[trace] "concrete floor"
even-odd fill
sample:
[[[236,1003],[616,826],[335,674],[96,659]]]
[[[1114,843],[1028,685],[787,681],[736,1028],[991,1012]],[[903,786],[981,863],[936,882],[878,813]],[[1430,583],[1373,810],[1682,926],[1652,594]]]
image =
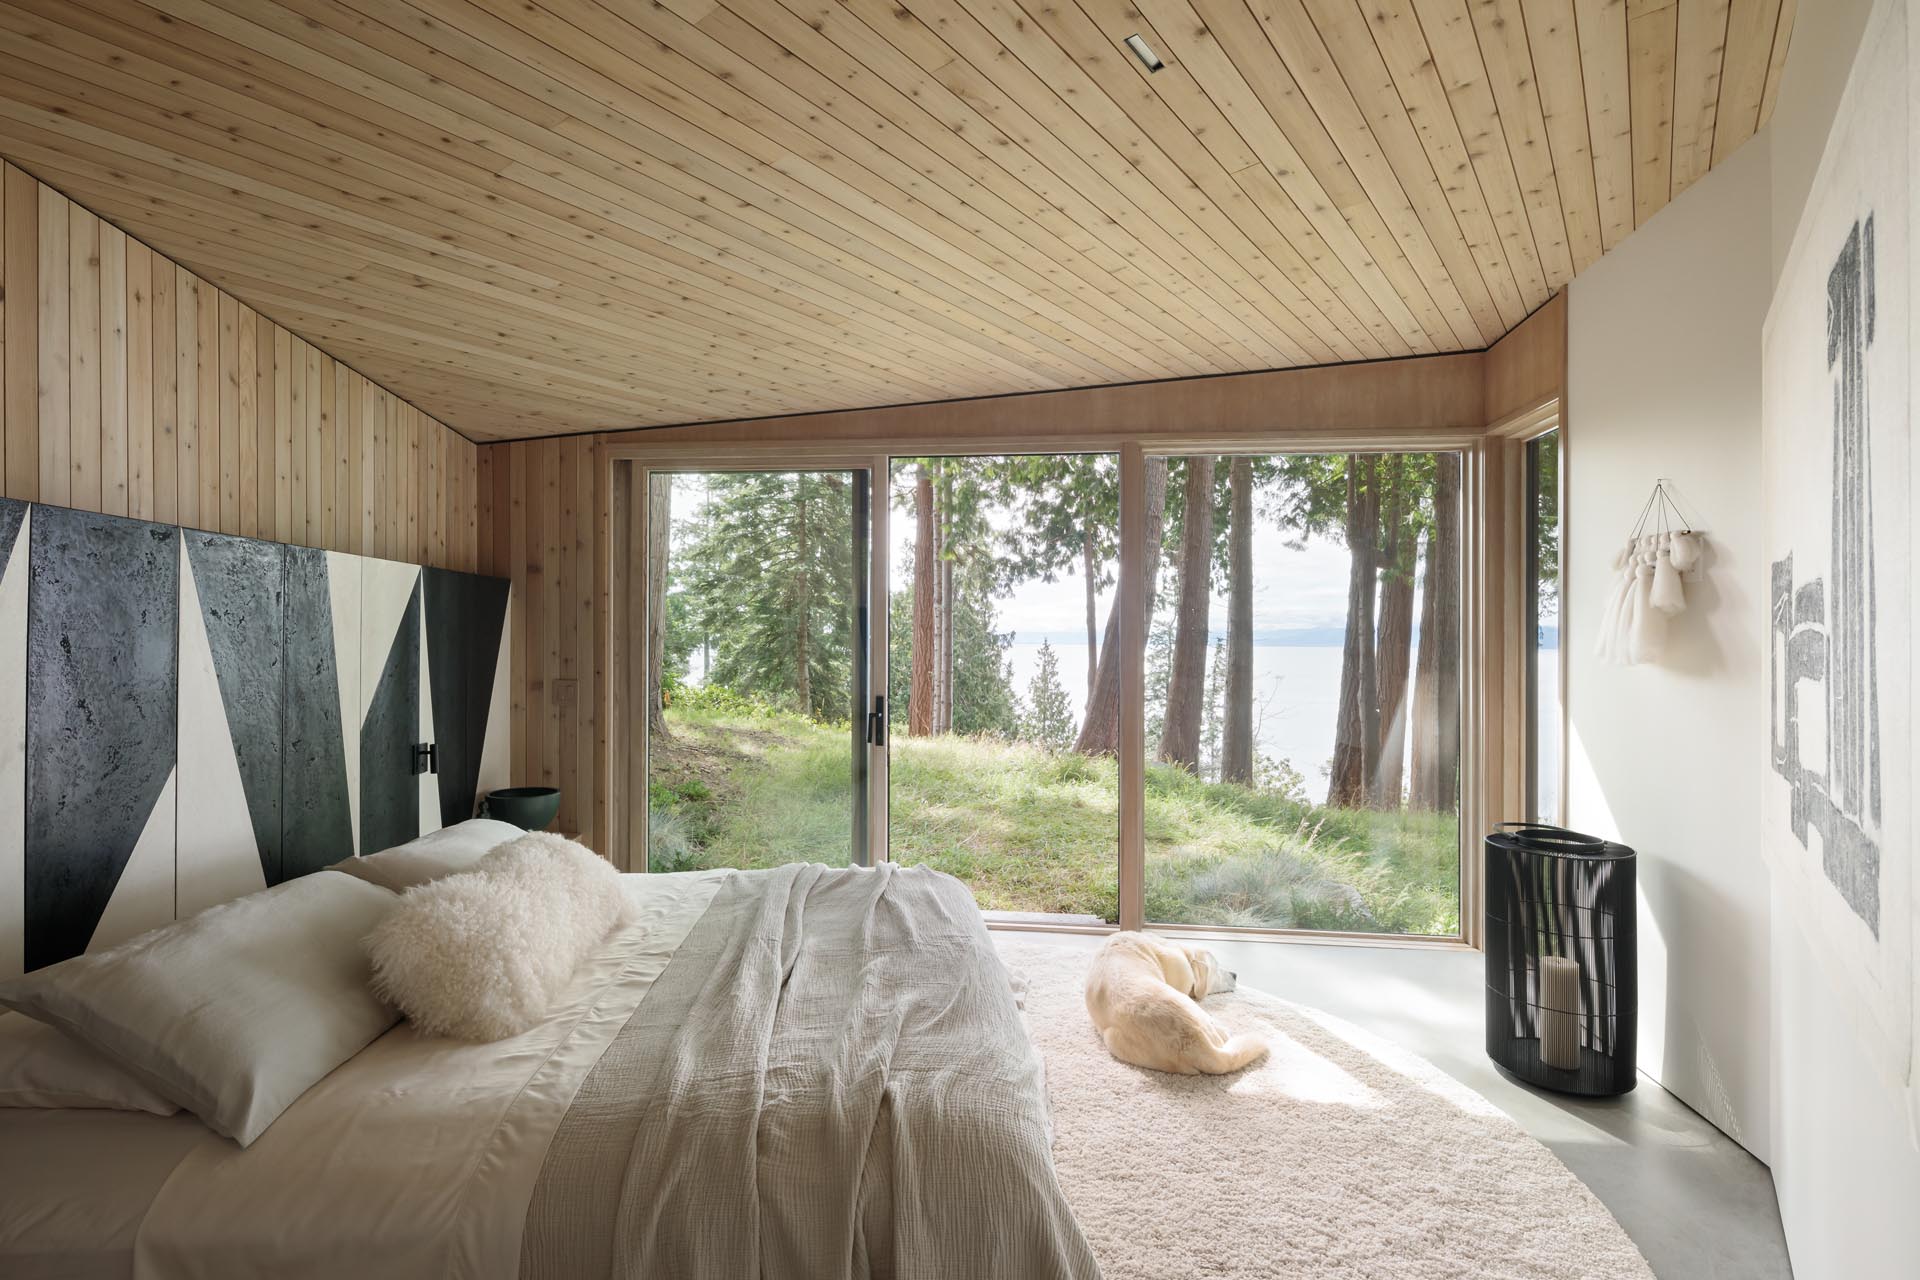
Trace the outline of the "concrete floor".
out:
[[[1607,1205],[1662,1280],[1785,1280],[1792,1276],[1769,1169],[1643,1074],[1635,1091],[1617,1099],[1577,1099],[1537,1090],[1502,1073],[1483,1053],[1483,958],[1474,951],[1260,941],[1206,942],[1247,985],[1334,1014],[1412,1049],[1497,1105],[1555,1153]],[[1092,949],[1099,937],[1006,932],[999,937],[1047,940]]]

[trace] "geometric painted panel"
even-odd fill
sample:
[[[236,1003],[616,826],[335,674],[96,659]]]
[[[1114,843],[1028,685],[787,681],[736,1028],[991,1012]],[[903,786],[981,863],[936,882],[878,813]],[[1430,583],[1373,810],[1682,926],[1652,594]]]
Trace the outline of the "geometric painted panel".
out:
[[[474,816],[481,764],[510,588],[507,580],[427,567],[422,573],[434,740],[436,744],[440,822],[448,826]]]
[[[506,778],[505,582],[365,558],[0,499],[0,978],[114,944],[200,909],[321,868],[356,853],[377,851],[471,814],[477,777],[497,786]],[[437,734],[441,777],[417,770],[415,746]]]
[[[294,878],[323,868],[353,853],[355,846],[347,735],[343,731],[343,677],[350,682],[357,712],[358,619],[335,619],[335,587],[329,576],[329,553],[311,548],[287,547],[284,686],[283,785],[280,840],[282,861],[268,883]],[[337,622],[349,622],[354,642],[343,663],[337,640]],[[358,575],[345,565],[353,581],[347,607],[358,598]],[[353,743],[354,764],[358,764],[357,731]]]
[[[184,533],[191,582],[198,598],[199,618],[224,714],[224,738],[213,732],[203,742],[188,739],[183,705],[182,800],[191,807],[198,801],[184,782],[195,756],[231,757],[237,768],[244,808],[240,815],[219,815],[225,819],[245,818],[250,826],[262,884],[273,884],[281,880],[283,688],[287,548],[280,544],[190,530]]]
[[[0,980],[21,974],[25,967],[24,947],[26,662],[28,579],[27,551],[31,519],[27,504],[0,498]]]
[[[148,836],[148,826],[175,770],[179,529],[169,526],[42,506],[33,511],[29,541],[28,674],[26,756],[25,965],[30,970],[85,952],[137,845],[144,846],[143,866],[173,857],[171,824]]]
[[[363,685],[366,707],[360,726],[360,801],[361,853],[372,854],[416,838],[422,832],[421,791],[414,747],[422,741],[422,662],[420,572],[416,567],[369,559],[362,561],[362,631]]]

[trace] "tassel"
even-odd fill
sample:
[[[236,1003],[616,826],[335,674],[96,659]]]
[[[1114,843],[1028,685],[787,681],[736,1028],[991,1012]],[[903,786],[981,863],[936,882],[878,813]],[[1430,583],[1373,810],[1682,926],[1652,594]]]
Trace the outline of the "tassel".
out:
[[[1690,531],[1681,531],[1673,534],[1671,541],[1671,554],[1674,567],[1682,573],[1690,571],[1698,564],[1701,552],[1700,535]]]
[[[1619,642],[1622,631],[1622,613],[1630,597],[1633,580],[1632,559],[1633,545],[1630,541],[1616,556],[1613,565],[1615,575],[1596,637],[1595,653],[1600,659],[1612,663],[1623,663],[1626,659]]]
[[[1633,605],[1630,644],[1631,661],[1635,663],[1656,663],[1664,654],[1667,630],[1667,619],[1665,614],[1653,606],[1651,599],[1655,569],[1651,564],[1642,563],[1638,567]]]
[[[1670,542],[1657,553],[1650,595],[1650,602],[1652,607],[1667,615],[1677,614],[1685,608],[1685,595],[1672,546]]]

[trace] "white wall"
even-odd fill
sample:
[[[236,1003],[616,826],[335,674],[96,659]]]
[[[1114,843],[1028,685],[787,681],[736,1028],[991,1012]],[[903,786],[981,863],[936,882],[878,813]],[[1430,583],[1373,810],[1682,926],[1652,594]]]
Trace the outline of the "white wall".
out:
[[[1764,149],[1749,146],[1736,154],[1574,281],[1569,302],[1568,501],[1569,824],[1635,846],[1642,889],[1640,1059],[1643,1069],[1764,1160],[1769,1155],[1769,894],[1759,853],[1757,741],[1763,741],[1765,565],[1761,563],[1759,512],[1759,332],[1769,296],[1768,171]],[[1595,659],[1592,645],[1613,561],[1658,477],[1671,478],[1690,513],[1708,532],[1709,561],[1674,626],[1668,660],[1659,666],[1611,667]]]
[[[1872,0],[1802,3],[1774,120],[1765,131],[1572,284],[1568,424],[1570,821],[1635,845],[1642,852],[1642,1067],[1772,1165],[1795,1272],[1801,1279],[1911,1277],[1920,1254],[1920,1154],[1910,1142],[1904,1098],[1860,1060],[1856,1040],[1786,904],[1776,901],[1756,844],[1765,691],[1766,581],[1758,526],[1760,329]],[[1607,668],[1590,656],[1609,562],[1656,476],[1671,476],[1710,533],[1714,557],[1679,626],[1672,661],[1660,667]]]
[[[1857,1032],[1837,1006],[1834,990],[1785,902],[1776,899],[1772,976],[1774,1027],[1774,1177],[1790,1250],[1801,1280],[1831,1277],[1912,1277],[1920,1267],[1920,1155],[1910,1138],[1906,1101],[1861,1057]],[[1867,0],[1827,0],[1816,6],[1803,5],[1776,118],[1768,130],[1772,165],[1770,285],[1780,274],[1871,6]]]

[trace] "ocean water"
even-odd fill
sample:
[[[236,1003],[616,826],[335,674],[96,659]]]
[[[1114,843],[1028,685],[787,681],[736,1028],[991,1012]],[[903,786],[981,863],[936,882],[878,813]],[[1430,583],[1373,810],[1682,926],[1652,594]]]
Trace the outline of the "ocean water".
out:
[[[1335,737],[1342,655],[1339,645],[1255,644],[1253,651],[1256,754],[1288,762],[1304,777],[1309,797],[1324,802]],[[1087,645],[1053,643],[1062,679],[1077,721],[1084,713],[1087,694]],[[1014,643],[1005,652],[1012,667],[1014,688],[1024,699],[1038,667],[1041,644]],[[1551,648],[1540,651],[1539,674],[1543,705],[1557,706],[1558,656]],[[1557,761],[1548,769],[1549,777],[1558,779]]]

